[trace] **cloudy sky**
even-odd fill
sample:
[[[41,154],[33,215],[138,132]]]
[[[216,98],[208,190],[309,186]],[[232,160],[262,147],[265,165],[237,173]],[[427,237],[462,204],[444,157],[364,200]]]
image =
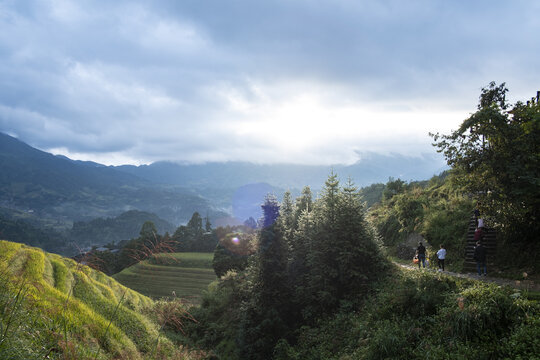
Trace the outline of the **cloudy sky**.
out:
[[[280,1],[226,0],[116,1],[57,0],[0,0],[0,130],[43,150],[107,164],[138,164],[161,160],[192,162],[239,160],[267,163],[283,162],[313,164],[353,163],[365,152],[397,153],[413,156],[434,152],[428,132],[448,132],[475,110],[480,89],[492,81],[508,83],[510,102],[530,98],[540,89],[540,39],[539,1],[359,0],[284,0]]]

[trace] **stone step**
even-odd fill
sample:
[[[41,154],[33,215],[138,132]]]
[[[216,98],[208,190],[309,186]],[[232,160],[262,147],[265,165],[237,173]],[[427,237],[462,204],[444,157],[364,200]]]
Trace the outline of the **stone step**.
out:
[[[476,228],[476,222],[473,214],[469,221],[468,231],[466,237],[464,270],[467,271],[476,272],[476,263],[473,258],[474,254],[474,249],[476,246],[476,242],[474,239]],[[482,240],[482,244],[485,248],[487,252],[487,265],[489,268],[492,264],[493,256],[496,252],[496,245],[497,239],[496,231],[489,228],[485,228]]]

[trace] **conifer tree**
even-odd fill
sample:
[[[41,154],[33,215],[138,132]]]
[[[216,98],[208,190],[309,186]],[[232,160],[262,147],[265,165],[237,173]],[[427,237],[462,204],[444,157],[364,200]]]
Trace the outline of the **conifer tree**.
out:
[[[248,359],[266,359],[271,358],[273,348],[279,339],[285,336],[288,332],[287,321],[290,307],[289,303],[290,297],[287,282],[287,251],[280,225],[276,222],[279,215],[279,205],[274,195],[268,195],[262,207],[263,211],[262,226],[259,235],[259,245],[252,271],[253,280],[252,297],[245,306],[246,308],[241,337],[242,357]]]
[[[280,210],[279,221],[279,225],[282,232],[285,243],[289,252],[290,252],[292,245],[292,236],[295,229],[294,204],[292,200],[290,191],[286,191],[284,194],[283,199]]]
[[[300,197],[296,199],[295,213],[295,217],[297,221],[298,220],[300,216],[304,211],[311,212],[313,207],[313,203],[312,194],[311,190],[309,186],[305,186],[302,190],[302,193]]]
[[[187,225],[187,227],[191,233],[194,238],[197,239],[201,237],[203,233],[203,231],[202,218],[198,212],[194,212],[192,216]]]
[[[212,230],[210,219],[209,218],[207,213],[207,216],[205,218],[205,231],[207,232],[211,232]]]
[[[311,244],[307,259],[308,274],[307,281],[308,291],[312,298],[313,309],[308,313],[317,313],[333,309],[337,306],[338,300],[336,287],[338,278],[338,264],[337,249],[335,245],[335,239],[337,230],[336,225],[336,221],[339,209],[339,181],[336,174],[332,172],[325,183],[322,193],[322,197],[314,204],[313,214],[315,224],[313,233],[311,237]]]
[[[365,218],[365,209],[356,187],[349,181],[342,190],[339,186],[339,182],[335,174],[331,174],[325,184],[321,197],[313,205],[313,211],[311,217],[302,217],[296,235],[295,244],[300,238],[304,244],[309,243],[306,253],[305,295],[298,296],[305,305],[303,310],[306,320],[323,312],[331,311],[337,307],[342,300],[353,300],[361,296],[369,287],[369,283],[376,279],[381,270],[384,263],[375,240],[375,235]],[[312,226],[305,226],[308,219],[312,220]]]
[[[341,192],[339,207],[340,211],[336,223],[337,233],[335,245],[337,250],[338,270],[338,298],[343,299],[351,299],[360,295],[365,291],[371,281],[377,278],[378,273],[382,271],[384,262],[376,243],[374,231],[366,219],[365,208],[357,188],[350,179]]]

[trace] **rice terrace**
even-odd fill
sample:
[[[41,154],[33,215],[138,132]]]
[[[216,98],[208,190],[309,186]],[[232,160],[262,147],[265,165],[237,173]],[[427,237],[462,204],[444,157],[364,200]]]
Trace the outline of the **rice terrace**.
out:
[[[212,267],[213,253],[169,253],[167,254],[156,254],[150,259],[144,261],[125,269],[112,277],[122,284],[142,294],[150,297],[156,299],[163,297],[179,297],[194,303],[198,302],[203,290],[206,290],[209,284],[217,278]]]

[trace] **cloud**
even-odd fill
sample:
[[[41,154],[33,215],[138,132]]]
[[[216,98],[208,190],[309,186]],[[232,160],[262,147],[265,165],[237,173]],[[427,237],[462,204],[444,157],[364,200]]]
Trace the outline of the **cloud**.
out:
[[[475,108],[480,88],[493,80],[509,84],[511,101],[532,97],[540,80],[540,74],[534,71],[540,50],[536,36],[540,31],[536,15],[540,7],[535,1],[456,1],[452,2],[417,0],[405,3],[396,0],[376,1],[207,1],[203,2],[153,1],[120,1],[110,2],[45,0],[37,2],[3,2],[0,9],[0,130],[15,134],[36,147],[87,160],[95,159],[108,164],[122,162],[143,163],[159,160],[174,160],[192,162],[240,160],[263,162],[322,163],[352,163],[362,151],[416,155],[433,151],[427,133],[454,129]]]

